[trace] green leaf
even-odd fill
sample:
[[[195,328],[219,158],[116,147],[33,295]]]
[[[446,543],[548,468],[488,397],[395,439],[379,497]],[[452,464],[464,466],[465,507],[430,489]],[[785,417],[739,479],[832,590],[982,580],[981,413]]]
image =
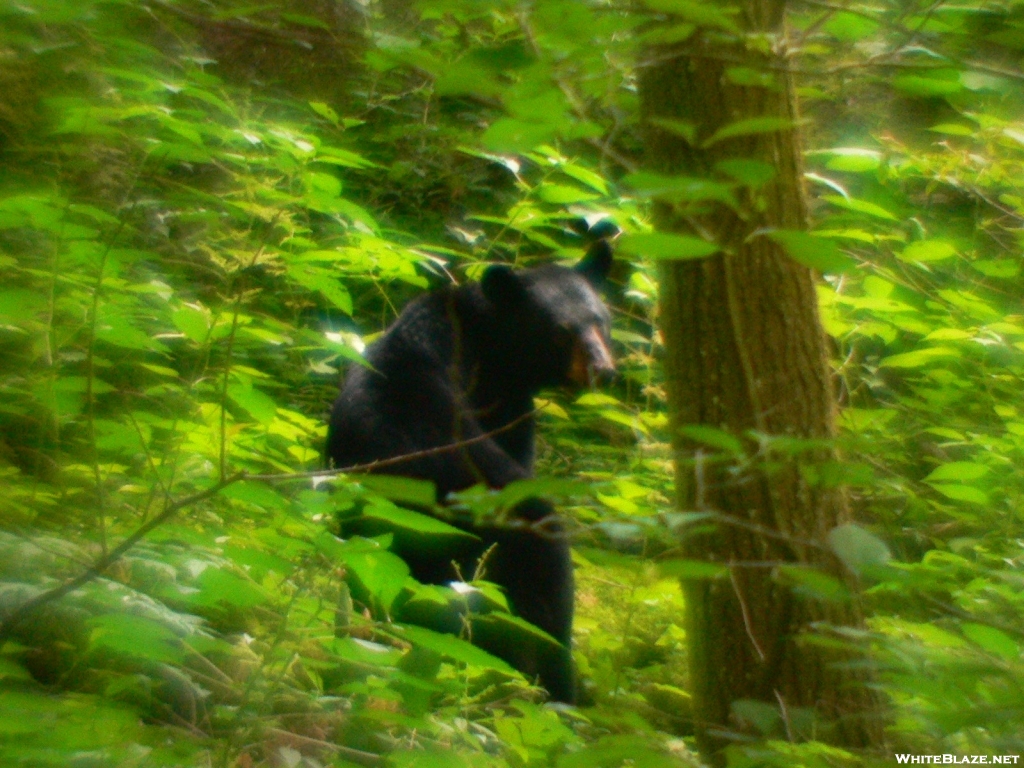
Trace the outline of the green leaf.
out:
[[[395,599],[402,592],[406,580],[410,574],[409,568],[402,559],[378,546],[366,547],[366,540],[353,539],[345,544],[340,551],[341,559],[359,581],[373,596],[385,612],[389,611]]]
[[[658,572],[664,576],[689,580],[703,580],[719,578],[728,575],[728,567],[720,563],[686,559],[673,559],[658,561]]]
[[[516,671],[504,661],[452,635],[443,634],[424,628],[410,625],[402,626],[393,625],[392,630],[398,637],[457,662],[464,663],[471,666],[492,669],[511,675],[517,675]]]
[[[989,277],[1008,279],[1016,277],[1020,271],[1020,263],[1012,259],[1001,259],[997,260],[978,260],[971,262],[972,268]]]
[[[654,11],[675,15],[697,26],[717,29],[732,33],[739,34],[740,30],[731,17],[736,11],[728,7],[721,7],[696,0],[643,0],[644,5]]]
[[[1008,661],[1017,662],[1020,657],[1020,647],[1010,636],[995,627],[974,623],[965,623],[961,625],[961,632],[970,640],[984,650]]]
[[[518,635],[542,641],[554,647],[562,647],[558,640],[534,625],[517,616],[511,614],[505,611],[494,611],[481,615],[473,615],[473,628],[488,627],[494,632],[502,637],[509,637],[514,638]]]
[[[422,480],[395,475],[380,474],[378,475],[364,475],[359,478],[360,484],[394,502],[410,504],[428,508],[434,507],[436,503],[436,490],[433,481]]]
[[[931,482],[932,487],[948,498],[958,501],[965,501],[985,506],[989,505],[989,499],[986,493],[972,486],[948,483],[937,483]]]
[[[877,170],[881,165],[882,153],[876,150],[853,147],[840,147],[830,149],[814,150],[806,153],[810,156],[821,154],[829,157],[826,163],[828,169],[846,172],[865,172]]]
[[[603,177],[596,173],[584,167],[571,163],[565,163],[559,166],[560,171],[570,177],[590,187],[598,192],[602,195],[607,195],[609,192],[607,183]]]
[[[788,582],[793,585],[794,592],[805,597],[826,602],[844,603],[850,599],[850,591],[839,579],[813,568],[784,565],[779,567],[779,574]]]
[[[265,425],[272,423],[277,413],[277,406],[273,399],[248,382],[236,382],[229,383],[227,390],[227,394],[234,403],[245,411],[257,421]]]
[[[243,480],[228,486],[220,492],[222,496],[262,507],[268,510],[279,510],[287,508],[289,501],[269,485],[253,481]]]
[[[770,164],[760,160],[739,158],[730,158],[715,163],[715,169],[742,184],[755,189],[759,188],[774,179],[776,175],[776,168]]]
[[[955,348],[947,347],[931,347],[886,357],[878,364],[885,367],[904,368],[914,368],[921,367],[940,359],[949,358],[957,358],[961,356],[961,352]]]
[[[261,588],[252,582],[239,576],[227,569],[208,567],[203,571],[198,580],[199,592],[190,596],[189,601],[198,606],[215,606],[222,603],[243,608],[248,608],[268,602],[268,596]]]
[[[956,248],[948,242],[939,240],[922,240],[911,244],[897,257],[901,260],[911,262],[929,262],[938,261],[950,258],[957,254]]]
[[[990,471],[988,466],[972,462],[959,461],[942,464],[931,472],[924,480],[928,482],[952,481],[963,482],[975,480],[987,475]]]
[[[309,108],[318,115],[336,125],[341,121],[341,117],[333,110],[329,104],[323,101],[309,101]]]
[[[209,313],[203,309],[189,305],[185,305],[171,314],[172,323],[187,337],[198,343],[205,343],[208,337],[211,325]]]
[[[481,138],[481,142],[490,149],[500,152],[526,152],[540,145],[550,142],[556,135],[559,127],[551,123],[526,121],[509,118],[501,118],[496,121],[486,130]]]
[[[819,237],[807,232],[792,230],[776,230],[766,233],[768,237],[782,246],[793,260],[824,273],[839,273],[851,271],[858,265],[854,260],[842,253],[831,239]]]
[[[719,252],[720,248],[717,244],[706,241],[697,237],[664,233],[648,233],[644,234],[629,234],[619,238],[618,247],[623,253],[659,260],[685,260],[703,258]]]
[[[351,315],[353,307],[351,296],[347,289],[338,279],[337,275],[328,270],[305,264],[291,263],[288,268],[288,276],[297,283],[310,290],[317,291],[345,313]]]
[[[826,31],[839,40],[847,42],[855,42],[870,36],[876,32],[879,27],[879,23],[871,19],[865,18],[861,15],[847,12],[839,12],[831,16],[823,27]]]
[[[89,646],[93,649],[101,649],[121,655],[163,662],[180,662],[184,655],[179,639],[167,626],[153,620],[132,614],[115,613],[95,617],[89,620],[89,625],[92,629]]]
[[[684,425],[678,430],[682,435],[705,445],[722,450],[735,455],[742,455],[744,451],[742,442],[734,435],[720,429],[706,425]]]
[[[390,526],[433,536],[453,536],[467,538],[476,538],[474,535],[428,515],[391,504],[370,504],[362,510],[363,517],[386,521]],[[433,487],[431,483],[431,492],[433,495]]]
[[[908,74],[896,76],[890,81],[896,89],[913,96],[926,97],[941,97],[954,94],[963,89],[960,77],[961,73],[954,69],[939,69],[930,71],[927,75]]]
[[[837,195],[830,195],[823,198],[832,204],[850,211],[864,214],[890,221],[896,221],[897,217],[890,212],[878,205],[867,201],[844,197]]]
[[[387,757],[387,768],[470,768],[470,764],[466,757],[450,749],[419,748],[411,750],[401,749],[390,752]]]
[[[852,524],[846,524],[832,529],[828,535],[828,543],[839,558],[853,573],[860,574],[868,569],[886,565],[891,559],[891,554],[886,544],[862,527]]]
[[[670,176],[644,171],[628,174],[621,181],[643,196],[671,202],[715,200],[734,207],[736,203],[732,185],[708,179],[682,176]]]
[[[685,121],[665,118],[652,118],[651,123],[683,139],[688,143],[692,145],[696,145],[697,127],[695,123]],[[690,29],[692,33],[692,27]]]
[[[344,167],[355,168],[360,169],[377,167],[375,164],[367,160],[357,153],[341,148],[329,146],[321,146],[316,150],[315,161],[317,162]]]
[[[563,185],[544,183],[538,189],[538,197],[545,202],[555,204],[563,205],[595,200],[598,196],[575,187]]]
[[[797,126],[796,122],[788,118],[772,117],[756,117],[737,121],[721,128],[705,141],[702,146],[706,148],[727,139],[746,136],[790,130]]]
[[[335,639],[330,645],[330,650],[342,659],[356,663],[379,667],[394,667],[400,660],[402,655],[398,648],[362,639],[349,637]]]

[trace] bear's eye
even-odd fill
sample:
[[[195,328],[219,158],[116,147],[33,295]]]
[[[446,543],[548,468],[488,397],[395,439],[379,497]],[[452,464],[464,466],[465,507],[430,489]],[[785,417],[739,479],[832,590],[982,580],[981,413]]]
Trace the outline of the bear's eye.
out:
[[[554,328],[553,335],[553,340],[556,346],[560,348],[568,348],[572,346],[575,334],[570,326],[561,324],[557,324]]]

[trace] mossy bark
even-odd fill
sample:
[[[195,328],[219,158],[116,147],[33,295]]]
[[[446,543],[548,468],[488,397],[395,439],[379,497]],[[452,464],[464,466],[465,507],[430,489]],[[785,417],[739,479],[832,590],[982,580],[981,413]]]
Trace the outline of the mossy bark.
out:
[[[679,508],[718,513],[715,530],[685,538],[685,556],[728,565],[728,576],[715,580],[685,580],[692,689],[699,746],[706,759],[720,765],[731,734],[753,729],[751,713],[775,711],[779,737],[814,737],[850,747],[878,744],[881,730],[875,699],[861,676],[849,671],[850,653],[807,642],[805,633],[816,623],[856,627],[862,622],[856,600],[833,602],[799,596],[791,587],[780,564],[815,568],[843,581],[849,580],[825,545],[828,531],[848,520],[848,505],[841,489],[809,483],[800,468],[835,460],[830,442],[836,432],[836,407],[826,339],[818,314],[814,273],[791,259],[766,233],[772,229],[803,230],[807,225],[796,103],[786,58],[782,0],[742,0],[736,20],[744,34],[735,36],[701,30],[682,45],[651,50],[640,80],[648,169],[657,173],[726,178],[716,166],[721,160],[743,158],[771,164],[776,176],[759,188],[744,187],[735,206],[718,202],[655,204],[655,220],[660,231],[697,234],[720,243],[722,253],[702,260],[664,261],[661,271],[661,325],[666,348],[665,364],[675,443]],[[746,469],[702,459],[709,450],[680,436],[679,427],[704,424],[743,437],[751,453],[762,452]],[[768,117],[791,121],[792,127],[706,142],[718,130],[742,120]],[[810,440],[798,454],[765,456],[753,434]],[[694,123],[697,137],[687,141],[666,120]]]

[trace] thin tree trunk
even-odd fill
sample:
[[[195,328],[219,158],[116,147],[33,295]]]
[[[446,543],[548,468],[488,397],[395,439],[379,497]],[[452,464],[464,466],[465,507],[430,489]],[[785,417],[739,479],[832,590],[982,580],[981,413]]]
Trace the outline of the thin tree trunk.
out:
[[[655,49],[641,79],[642,108],[647,127],[648,169],[660,173],[724,178],[714,164],[730,157],[771,163],[776,177],[758,190],[743,189],[738,209],[716,202],[685,210],[678,205],[656,204],[655,217],[658,229],[707,236],[722,245],[722,254],[698,261],[664,261],[661,276],[661,324],[666,346],[666,373],[675,442],[678,501],[681,509],[714,511],[723,515],[713,532],[690,537],[683,543],[687,556],[729,566],[728,578],[684,581],[692,689],[699,747],[706,758],[720,765],[731,732],[752,730],[750,714],[775,709],[779,737],[816,738],[850,746],[877,744],[881,733],[873,696],[856,675],[836,664],[849,656],[805,641],[799,636],[817,622],[857,627],[862,621],[855,602],[826,602],[797,595],[769,562],[810,565],[842,579],[840,563],[822,546],[829,531],[849,518],[842,490],[808,484],[797,465],[833,460],[832,448],[820,446],[789,457],[782,455],[745,470],[700,460],[701,447],[679,435],[681,425],[705,425],[733,433],[830,440],[835,434],[836,409],[825,338],[818,316],[814,274],[789,258],[763,230],[807,228],[798,131],[790,129],[751,133],[701,146],[717,130],[741,120],[769,117],[798,121],[791,77],[784,72],[783,0],[742,0],[736,22],[762,45],[722,42],[722,34],[701,31],[677,48]],[[665,120],[695,123],[697,140],[690,144]],[[772,76],[768,85],[749,85],[752,72]],[[804,727],[809,708],[815,710],[815,726]]]

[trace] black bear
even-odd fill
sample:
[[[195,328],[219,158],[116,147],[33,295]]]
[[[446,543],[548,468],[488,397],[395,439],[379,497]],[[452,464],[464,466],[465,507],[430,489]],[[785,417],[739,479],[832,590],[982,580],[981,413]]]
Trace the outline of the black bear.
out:
[[[615,374],[609,347],[610,314],[596,291],[612,266],[612,250],[605,236],[613,231],[605,224],[583,259],[573,268],[551,265],[517,271],[501,264],[487,268],[480,282],[441,289],[411,302],[381,338],[368,347],[365,356],[372,368],[353,365],[331,413],[326,455],[340,468],[462,443],[457,447],[386,466],[383,472],[434,481],[438,499],[480,483],[496,489],[532,475],[534,460],[533,396],[544,386],[586,386]],[[453,559],[473,574],[473,564],[487,549],[486,578],[502,586],[515,613],[560,641],[559,650],[548,644],[486,642],[474,632],[474,640],[530,676],[536,675],[554,700],[573,703],[575,687],[570,648],[573,607],[573,578],[570,549],[551,504],[533,497],[520,503],[510,515],[519,524],[496,526],[459,525],[478,538],[448,550],[396,539],[393,548],[409,565],[413,575],[422,583],[444,584],[457,579]]]

